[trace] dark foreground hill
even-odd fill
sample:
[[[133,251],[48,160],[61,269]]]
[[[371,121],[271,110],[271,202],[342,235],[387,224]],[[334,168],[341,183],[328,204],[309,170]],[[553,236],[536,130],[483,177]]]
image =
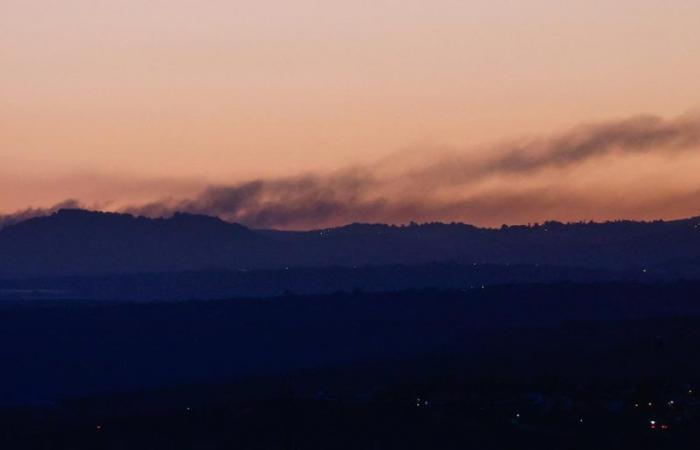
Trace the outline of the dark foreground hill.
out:
[[[292,296],[264,299],[139,304],[72,301],[0,306],[0,362],[0,403],[26,403],[49,401],[70,395],[221,380],[230,377],[369,363],[381,361],[389,366],[420,357],[465,357],[475,375],[494,372],[510,376],[528,373],[556,373],[579,377],[661,373],[700,378],[700,361],[693,356],[700,342],[699,328],[695,326],[700,317],[700,284],[668,285],[610,284],[493,287],[468,291],[419,290],[392,293],[338,294],[319,296]]]
[[[282,297],[269,299],[141,304],[75,302],[11,305],[0,307],[0,447],[16,449],[229,449],[412,449],[507,448],[544,449],[697,448],[700,407],[696,391],[700,381],[700,360],[695,357],[700,344],[700,284],[622,284],[604,284],[494,287],[463,292],[434,290]]]
[[[645,273],[649,271],[694,278],[700,271],[700,218],[665,222],[626,222],[566,224],[551,222],[535,226],[521,226],[485,229],[462,224],[433,224],[402,226],[354,224],[339,228],[301,232],[254,230],[211,217],[179,214],[167,219],[150,219],[122,214],[102,213],[79,210],[62,210],[50,216],[32,219],[0,229],[0,277],[9,278],[17,277],[215,270],[283,269],[290,267],[308,267],[386,265],[412,265],[439,262],[452,262],[464,265],[475,264],[564,266],[599,270]]]

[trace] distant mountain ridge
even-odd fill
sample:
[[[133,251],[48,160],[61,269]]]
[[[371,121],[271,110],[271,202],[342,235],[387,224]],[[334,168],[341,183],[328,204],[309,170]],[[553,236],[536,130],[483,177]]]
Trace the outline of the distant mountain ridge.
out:
[[[264,245],[267,239],[240,225],[228,223],[213,217],[184,214],[177,214],[167,219],[152,219],[124,214],[97,212],[83,210],[65,209],[45,217],[33,218],[5,228],[0,231],[0,274],[19,275],[67,275],[89,273],[104,273],[137,272],[159,270],[171,271],[220,267],[228,267],[236,262],[230,260],[230,255],[244,253],[249,255],[246,264],[255,264],[255,253]]]
[[[0,277],[50,276],[207,270],[243,270],[294,267],[344,266],[404,264],[409,265],[441,262],[561,266],[624,271],[672,271],[680,276],[693,276],[700,266],[700,217],[673,221],[585,223],[566,224],[551,222],[533,226],[511,226],[498,229],[477,228],[471,225],[435,223],[401,226],[374,224],[352,224],[342,227],[308,231],[255,230],[214,217],[179,213],[169,218],[154,219],[123,214],[71,209],[63,209],[48,216],[29,219],[0,229]]]

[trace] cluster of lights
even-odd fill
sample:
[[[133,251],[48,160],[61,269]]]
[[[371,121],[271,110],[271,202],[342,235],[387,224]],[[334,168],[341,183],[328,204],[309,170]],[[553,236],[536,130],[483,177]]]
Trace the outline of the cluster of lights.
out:
[[[421,400],[421,399],[419,396],[416,400],[416,407],[427,406],[429,405],[429,402],[426,400]]]
[[[658,430],[656,429],[664,430],[668,430],[669,426],[666,424],[658,424],[657,421],[652,419],[649,423],[650,423],[650,429],[653,430]]]

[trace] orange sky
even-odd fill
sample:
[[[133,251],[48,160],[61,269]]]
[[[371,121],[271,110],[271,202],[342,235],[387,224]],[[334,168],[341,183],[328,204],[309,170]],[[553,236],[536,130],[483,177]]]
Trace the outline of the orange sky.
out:
[[[649,113],[671,120],[700,106],[700,2],[693,0],[658,1],[640,0],[419,1],[415,0],[330,1],[60,0],[2,0],[0,8],[0,212],[50,205],[72,197],[86,204],[115,209],[165,197],[190,198],[209,185],[233,184],[259,177],[286,177],[301,173],[324,173],[350,166],[372,166],[396,155],[429,164],[437,151],[483,158],[483,152],[499,152],[500,143],[527,136],[561,135],[581,123],[598,123]],[[527,188],[570,189],[584,197],[578,209],[547,208],[511,215],[456,214],[457,219],[486,224],[503,220],[521,222],[542,216],[604,218],[614,215],[615,204],[601,212],[600,198],[612,196],[621,202],[655,186],[647,195],[687,195],[700,189],[700,159],[690,152],[670,157],[643,155],[596,159],[544,175],[500,177],[478,188],[516,191]],[[697,205],[662,207],[663,199],[621,212],[643,217],[689,215]],[[453,219],[455,215],[437,211],[420,218]],[[458,195],[446,189],[439,196]]]

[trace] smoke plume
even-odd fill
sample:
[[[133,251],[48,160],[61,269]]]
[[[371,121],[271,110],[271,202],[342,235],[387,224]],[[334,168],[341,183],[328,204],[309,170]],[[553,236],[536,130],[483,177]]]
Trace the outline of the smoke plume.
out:
[[[352,167],[329,173],[312,173],[295,176],[257,179],[225,185],[210,186],[192,198],[168,199],[120,208],[124,212],[152,217],[169,216],[176,212],[213,215],[257,228],[318,228],[354,222],[463,221],[491,225],[516,221],[523,222],[546,218],[575,219],[628,217],[647,218],[652,214],[665,215],[682,214],[695,205],[699,186],[679,190],[666,183],[644,196],[629,191],[619,192],[600,186],[583,190],[562,179],[584,164],[600,164],[602,158],[646,155],[672,158],[700,150],[700,115],[688,115],[669,120],[647,115],[581,126],[557,135],[527,139],[433,156],[427,148],[422,151],[423,160],[403,165],[406,155],[389,158],[372,165]],[[30,209],[0,217],[0,227],[62,208],[80,206],[72,200],[46,209]]]
[[[582,126],[558,135],[503,144],[481,149],[483,157],[475,156],[476,152],[454,153],[434,161],[427,157],[423,164],[389,175],[379,175],[387,169],[380,164],[374,166],[350,168],[328,174],[309,174],[286,178],[258,179],[226,186],[212,186],[193,199],[161,201],[126,209],[128,212],[150,216],[166,216],[178,211],[214,215],[256,227],[307,228],[361,221],[400,222],[411,220],[466,220],[474,216],[482,222],[492,223],[506,211],[522,211],[526,217],[535,209],[541,213],[572,200],[586,205],[585,194],[557,190],[556,194],[545,188],[526,191],[503,188],[485,193],[475,187],[479,182],[511,176],[532,177],[545,170],[569,170],[585,162],[611,155],[655,153],[673,156],[685,151],[697,150],[700,145],[700,116],[685,116],[670,120],[652,116],[639,116],[628,119]],[[444,190],[462,189],[462,195],[445,198]]]

